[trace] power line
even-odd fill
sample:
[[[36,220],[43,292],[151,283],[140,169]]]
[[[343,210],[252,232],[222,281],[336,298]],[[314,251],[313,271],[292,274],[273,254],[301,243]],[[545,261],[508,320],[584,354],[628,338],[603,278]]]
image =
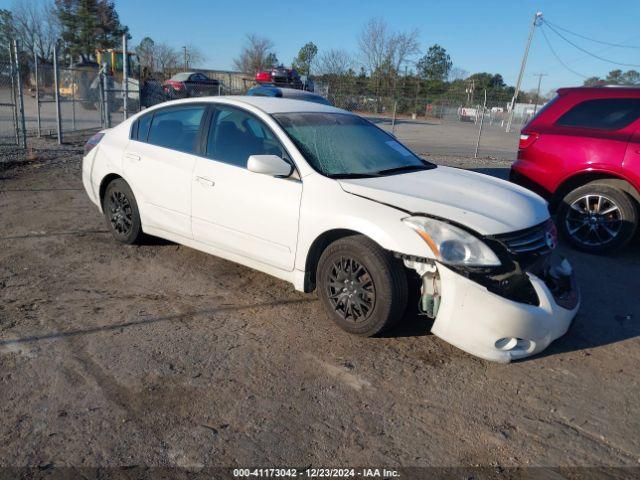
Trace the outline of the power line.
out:
[[[640,46],[634,45],[628,45],[617,43],[613,43],[599,40],[588,37],[577,33],[560,26],[549,21],[545,19],[544,22],[553,27],[583,39],[596,43],[613,47],[621,48],[640,49]]]
[[[584,78],[588,78],[587,76],[580,73],[576,71],[571,68],[561,59],[552,46],[547,36],[544,28],[541,28],[540,30],[544,38],[547,45],[551,52],[559,63],[566,69],[572,73],[580,77]]]
[[[640,67],[640,64],[633,64],[618,62],[611,60],[605,58],[595,54],[581,47],[565,37],[547,22],[546,21],[546,26],[550,29],[557,35],[575,48],[599,60],[617,65],[629,67]]]

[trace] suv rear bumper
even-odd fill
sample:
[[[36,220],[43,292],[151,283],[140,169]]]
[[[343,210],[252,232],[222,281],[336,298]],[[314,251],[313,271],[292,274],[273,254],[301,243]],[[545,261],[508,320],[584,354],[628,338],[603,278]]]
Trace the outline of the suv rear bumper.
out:
[[[543,197],[546,201],[551,201],[554,194],[525,174],[527,168],[523,168],[521,161],[516,161],[511,167],[509,175],[509,181],[513,183],[528,189]]]

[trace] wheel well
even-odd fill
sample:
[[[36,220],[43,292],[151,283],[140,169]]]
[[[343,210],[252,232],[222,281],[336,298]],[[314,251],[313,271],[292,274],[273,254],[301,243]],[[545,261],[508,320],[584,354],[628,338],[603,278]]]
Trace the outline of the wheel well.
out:
[[[307,293],[312,292],[316,286],[316,276],[317,266],[320,258],[325,249],[332,243],[339,239],[353,235],[357,235],[360,233],[355,231],[346,229],[335,229],[323,233],[318,237],[314,241],[309,249],[305,264],[304,291]]]
[[[119,175],[115,174],[109,174],[103,178],[100,185],[99,190],[99,197],[100,203],[102,206],[102,201],[107,187],[111,181],[116,180],[114,179],[123,178]]]
[[[608,173],[590,172],[573,176],[563,182],[556,191],[551,202],[551,208],[555,210],[564,197],[570,192],[575,189],[595,181],[606,184],[614,188],[624,191],[634,199],[636,203],[640,204],[640,194],[636,188],[624,179]]]

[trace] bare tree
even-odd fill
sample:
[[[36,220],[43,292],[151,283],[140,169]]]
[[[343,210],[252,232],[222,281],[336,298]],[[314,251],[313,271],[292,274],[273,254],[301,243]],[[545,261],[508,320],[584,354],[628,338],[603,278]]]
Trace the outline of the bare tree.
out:
[[[245,43],[238,57],[234,59],[234,64],[237,69],[243,72],[250,73],[254,73],[268,67],[270,62],[276,57],[273,51],[273,42],[269,39],[252,34],[247,33]]]
[[[405,32],[391,32],[383,18],[371,18],[363,27],[358,38],[361,60],[364,67],[372,78],[376,97],[379,97],[385,87],[395,95],[397,88],[397,81],[399,72],[402,66],[406,65],[410,58],[419,52],[419,46],[418,39],[419,33],[416,29]]]
[[[364,26],[358,37],[358,43],[361,55],[361,62],[371,75],[380,70],[388,59],[389,39],[390,36],[386,22],[380,18],[371,18]]]
[[[420,49],[418,40],[419,36],[419,31],[415,29],[411,31],[395,33],[389,38],[389,44],[387,48],[388,52],[388,60],[390,64],[394,69],[396,73],[406,64],[410,57],[419,53]]]
[[[17,0],[13,6],[12,13],[14,28],[17,38],[23,49],[29,52],[34,52],[40,59],[45,60],[50,59],[52,54],[54,45],[59,37],[60,32],[60,28],[53,4],[50,0]]]
[[[155,71],[164,72],[168,70],[177,68],[181,63],[181,55],[176,49],[164,43],[159,43],[154,46]]]
[[[448,77],[448,81],[463,80],[469,76],[469,72],[459,67],[452,67],[449,73]]]
[[[383,70],[394,69],[397,73],[404,66],[411,56],[419,53],[419,33],[417,29],[405,32],[391,32],[383,19],[377,18],[371,18],[364,26],[358,37],[358,43],[361,55],[361,61],[370,74]]]
[[[349,70],[353,68],[354,62],[351,56],[347,51],[340,49],[332,49],[323,53],[318,60],[317,69],[318,74],[323,75],[337,75],[339,76],[347,74]]]

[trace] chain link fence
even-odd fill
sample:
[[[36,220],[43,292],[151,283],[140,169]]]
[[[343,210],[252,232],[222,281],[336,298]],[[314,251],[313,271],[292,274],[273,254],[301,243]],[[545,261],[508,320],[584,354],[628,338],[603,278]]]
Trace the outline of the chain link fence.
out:
[[[516,156],[520,129],[541,106],[525,104],[516,104],[511,132],[505,132],[511,98],[503,94],[488,94],[485,99],[485,92],[436,94],[425,94],[416,89],[415,95],[407,96],[407,89],[398,89],[405,96],[379,95],[367,90],[364,85],[332,85],[316,83],[316,92],[324,96],[335,106],[357,113],[393,134],[419,154],[433,155],[475,157],[504,160],[513,160]]]
[[[167,71],[153,74],[140,68],[125,72],[122,66],[109,69],[96,63],[78,64],[71,66],[60,65],[57,59],[16,58],[15,44],[11,58],[0,57],[0,144],[26,145],[26,134],[55,137],[62,143],[65,133],[91,131],[114,126],[144,108],[178,98],[243,94],[255,84],[253,76],[245,73],[220,70]],[[542,106],[537,105],[515,104],[513,130],[506,133],[510,99],[506,93],[471,91],[436,93],[424,92],[418,82],[412,85],[410,77],[399,77],[384,88],[372,88],[372,80],[365,77],[352,77],[351,81],[334,80],[329,82],[315,81],[315,92],[326,97],[334,105],[360,114],[394,135],[419,154],[513,160],[516,155],[520,127]],[[23,76],[17,66],[22,64]]]
[[[15,147],[17,146],[26,147],[26,136],[23,111],[23,86],[20,75],[20,70],[16,55],[16,44],[7,47],[6,54],[0,57],[0,147]]]

